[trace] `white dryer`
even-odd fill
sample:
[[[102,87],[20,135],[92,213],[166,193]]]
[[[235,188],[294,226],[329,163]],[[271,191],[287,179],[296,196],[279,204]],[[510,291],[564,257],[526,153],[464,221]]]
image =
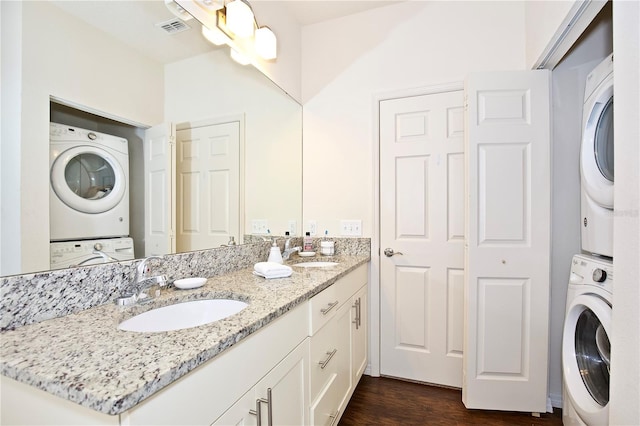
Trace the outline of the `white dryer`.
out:
[[[582,250],[594,254],[612,257],[613,251],[614,138],[613,121],[614,110],[613,103],[613,55],[610,55],[588,75],[585,87],[580,165],[581,177],[581,234]]]
[[[613,266],[610,260],[584,255],[575,255],[572,260],[567,296],[566,314],[563,332],[562,353],[562,362],[564,389],[563,396],[563,425],[576,425],[599,426],[608,424],[609,408],[609,392],[610,346],[613,286]]]
[[[76,240],[94,238],[129,236],[129,174],[128,143],[127,139],[88,130],[50,122],[50,241]]]

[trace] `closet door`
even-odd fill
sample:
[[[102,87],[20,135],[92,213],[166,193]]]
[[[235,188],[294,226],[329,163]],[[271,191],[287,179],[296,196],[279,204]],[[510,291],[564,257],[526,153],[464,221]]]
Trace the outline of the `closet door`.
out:
[[[175,126],[171,123],[154,126],[146,130],[144,142],[145,194],[145,253],[137,253],[137,257],[147,257],[153,255],[162,255],[176,252],[175,227]]]
[[[546,71],[471,73],[466,84],[467,131],[465,136],[467,201],[465,264],[465,329],[463,401],[467,408],[546,412],[547,389],[550,265],[550,73]]]

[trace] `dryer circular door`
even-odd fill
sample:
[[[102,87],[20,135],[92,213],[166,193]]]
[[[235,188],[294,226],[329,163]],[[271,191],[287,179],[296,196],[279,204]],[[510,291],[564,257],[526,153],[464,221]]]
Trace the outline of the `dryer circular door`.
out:
[[[607,302],[594,294],[582,294],[573,299],[567,309],[563,333],[562,365],[565,389],[576,412],[587,425],[594,425],[607,424],[608,420],[610,351],[609,341],[612,309]]]
[[[105,212],[117,206],[124,196],[126,187],[125,174],[122,167],[115,157],[105,150],[90,146],[78,146],[69,149],[60,154],[55,160],[51,169],[51,184],[55,193],[61,201],[74,210],[84,213],[93,214]]]
[[[614,173],[614,136],[613,121],[614,113],[613,90],[613,77],[610,76],[598,87],[594,93],[585,103],[582,141],[581,148],[581,168],[583,188],[591,199],[604,208],[613,209]]]

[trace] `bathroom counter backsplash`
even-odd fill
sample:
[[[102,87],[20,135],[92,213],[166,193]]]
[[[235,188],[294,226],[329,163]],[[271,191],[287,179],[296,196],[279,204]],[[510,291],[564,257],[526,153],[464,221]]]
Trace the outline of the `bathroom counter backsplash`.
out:
[[[151,306],[139,305],[123,307],[110,303],[58,318],[31,324],[2,332],[0,343],[0,366],[4,375],[97,411],[112,415],[122,413],[220,353],[310,298],[356,268],[367,263],[370,259],[369,254],[356,256],[338,255],[331,258],[339,264],[326,268],[293,268],[293,275],[287,278],[268,280],[253,275],[251,267],[210,278],[203,287],[193,290],[180,290],[169,287]],[[157,333],[138,333],[118,330],[117,323],[144,310],[179,302],[208,298],[232,298],[250,303],[247,308],[223,320],[193,328]],[[326,260],[318,255],[316,260]]]
[[[73,314],[97,306],[110,303],[117,297],[125,293],[133,278],[136,267],[141,260],[134,260],[81,267],[71,268],[19,275],[0,277],[0,331],[15,329],[25,325]],[[150,263],[152,275],[165,275],[170,282],[180,278],[199,276],[210,278],[225,274],[252,266],[258,262],[267,260],[270,244],[261,237],[245,238],[253,243],[163,256],[162,261]],[[370,256],[370,238],[336,238],[336,254]],[[284,238],[277,237],[281,250],[284,245]]]

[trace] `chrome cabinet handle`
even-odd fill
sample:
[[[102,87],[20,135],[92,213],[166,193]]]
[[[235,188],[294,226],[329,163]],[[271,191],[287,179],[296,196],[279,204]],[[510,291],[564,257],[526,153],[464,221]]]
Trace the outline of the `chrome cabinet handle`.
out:
[[[387,248],[384,250],[384,254],[388,257],[391,257],[395,255],[403,255],[403,253],[401,252],[393,252],[395,251],[391,248]]]
[[[272,392],[272,388],[268,388],[267,391],[267,402],[268,414],[267,412],[268,420],[268,426],[272,426],[273,424],[273,419]]]
[[[249,410],[249,413],[256,416],[257,418],[257,426],[261,426],[262,425],[261,420],[262,420],[261,415],[261,403],[266,402],[268,402],[264,399],[260,398],[256,400],[256,409],[254,410]]]
[[[334,302],[329,304],[327,308],[325,308],[321,309],[321,313],[324,315],[325,315],[338,305],[339,301],[337,300]]]
[[[334,349],[334,350],[330,352],[326,352],[327,356],[328,355],[326,359],[318,362],[319,366],[320,364],[321,369],[324,369],[327,365],[329,362],[337,352],[337,349]]]
[[[340,411],[338,410],[334,413],[336,414],[330,414],[329,416],[332,420],[330,424],[330,426],[333,426],[336,422],[339,416]]]
[[[249,413],[257,417],[257,426],[261,426],[262,422],[261,413],[261,404],[266,402],[268,411],[267,413],[268,421],[268,426],[272,426],[273,422],[272,407],[272,389],[268,387],[267,392],[267,399],[261,398],[256,400],[256,410],[249,410]]]
[[[356,325],[356,329],[360,329],[359,328],[361,324],[361,317],[360,319],[361,311],[361,301],[359,297],[355,302],[355,304],[351,306],[356,309],[356,314],[355,318],[352,322]]]

